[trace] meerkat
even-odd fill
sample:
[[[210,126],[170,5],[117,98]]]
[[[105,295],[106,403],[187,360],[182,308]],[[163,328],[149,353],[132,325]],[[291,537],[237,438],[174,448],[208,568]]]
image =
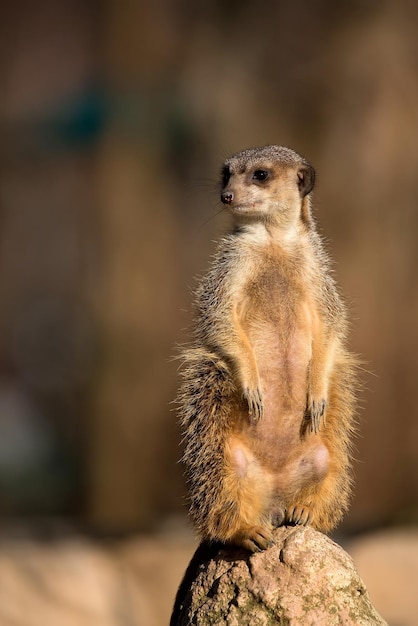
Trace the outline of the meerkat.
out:
[[[355,420],[355,358],[346,349],[347,315],[330,272],[330,263],[312,217],[310,196],[315,180],[315,171],[307,161],[289,148],[274,145],[242,151],[226,160],[221,174],[221,201],[232,216],[232,229],[220,242],[209,272],[199,283],[195,296],[195,313],[192,344],[182,351],[182,379],[177,400],[184,437],[183,461],[189,489],[190,513],[201,539],[236,544],[252,551],[264,550],[273,543],[273,527],[284,524],[309,524],[325,533],[332,530],[347,508],[351,487],[351,443]]]

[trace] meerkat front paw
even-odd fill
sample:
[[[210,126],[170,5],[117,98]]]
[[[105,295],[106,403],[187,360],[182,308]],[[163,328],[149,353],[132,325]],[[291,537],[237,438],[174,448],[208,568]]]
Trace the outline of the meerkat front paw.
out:
[[[246,402],[248,406],[250,421],[253,423],[257,423],[263,416],[264,411],[262,398],[260,388],[251,389],[247,387],[248,388],[244,388],[243,397]]]
[[[311,432],[315,433],[319,432],[322,426],[325,426],[326,422],[326,413],[327,401],[323,398],[318,401],[312,398],[308,398],[307,407],[305,413],[305,420],[309,421],[309,425]]]

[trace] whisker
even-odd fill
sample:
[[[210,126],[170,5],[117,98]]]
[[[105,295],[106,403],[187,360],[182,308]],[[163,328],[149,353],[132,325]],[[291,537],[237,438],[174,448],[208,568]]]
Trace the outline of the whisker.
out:
[[[221,208],[213,214],[210,217],[200,224],[199,228],[202,228],[208,224],[211,220],[215,218],[223,212],[225,211],[225,207],[221,206]]]

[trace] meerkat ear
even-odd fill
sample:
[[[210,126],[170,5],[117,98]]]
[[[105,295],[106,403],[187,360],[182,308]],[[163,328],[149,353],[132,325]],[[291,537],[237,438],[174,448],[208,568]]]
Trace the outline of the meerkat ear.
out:
[[[298,179],[298,186],[302,197],[304,197],[311,192],[314,186],[315,180],[315,170],[311,165],[307,163],[300,167],[297,173]]]

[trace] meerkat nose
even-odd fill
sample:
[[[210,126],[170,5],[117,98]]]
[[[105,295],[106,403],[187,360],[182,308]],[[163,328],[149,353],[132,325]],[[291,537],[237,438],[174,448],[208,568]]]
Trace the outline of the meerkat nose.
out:
[[[228,191],[228,192],[225,191],[221,193],[221,199],[222,203],[227,204],[231,204],[234,198],[234,195],[232,191]]]

